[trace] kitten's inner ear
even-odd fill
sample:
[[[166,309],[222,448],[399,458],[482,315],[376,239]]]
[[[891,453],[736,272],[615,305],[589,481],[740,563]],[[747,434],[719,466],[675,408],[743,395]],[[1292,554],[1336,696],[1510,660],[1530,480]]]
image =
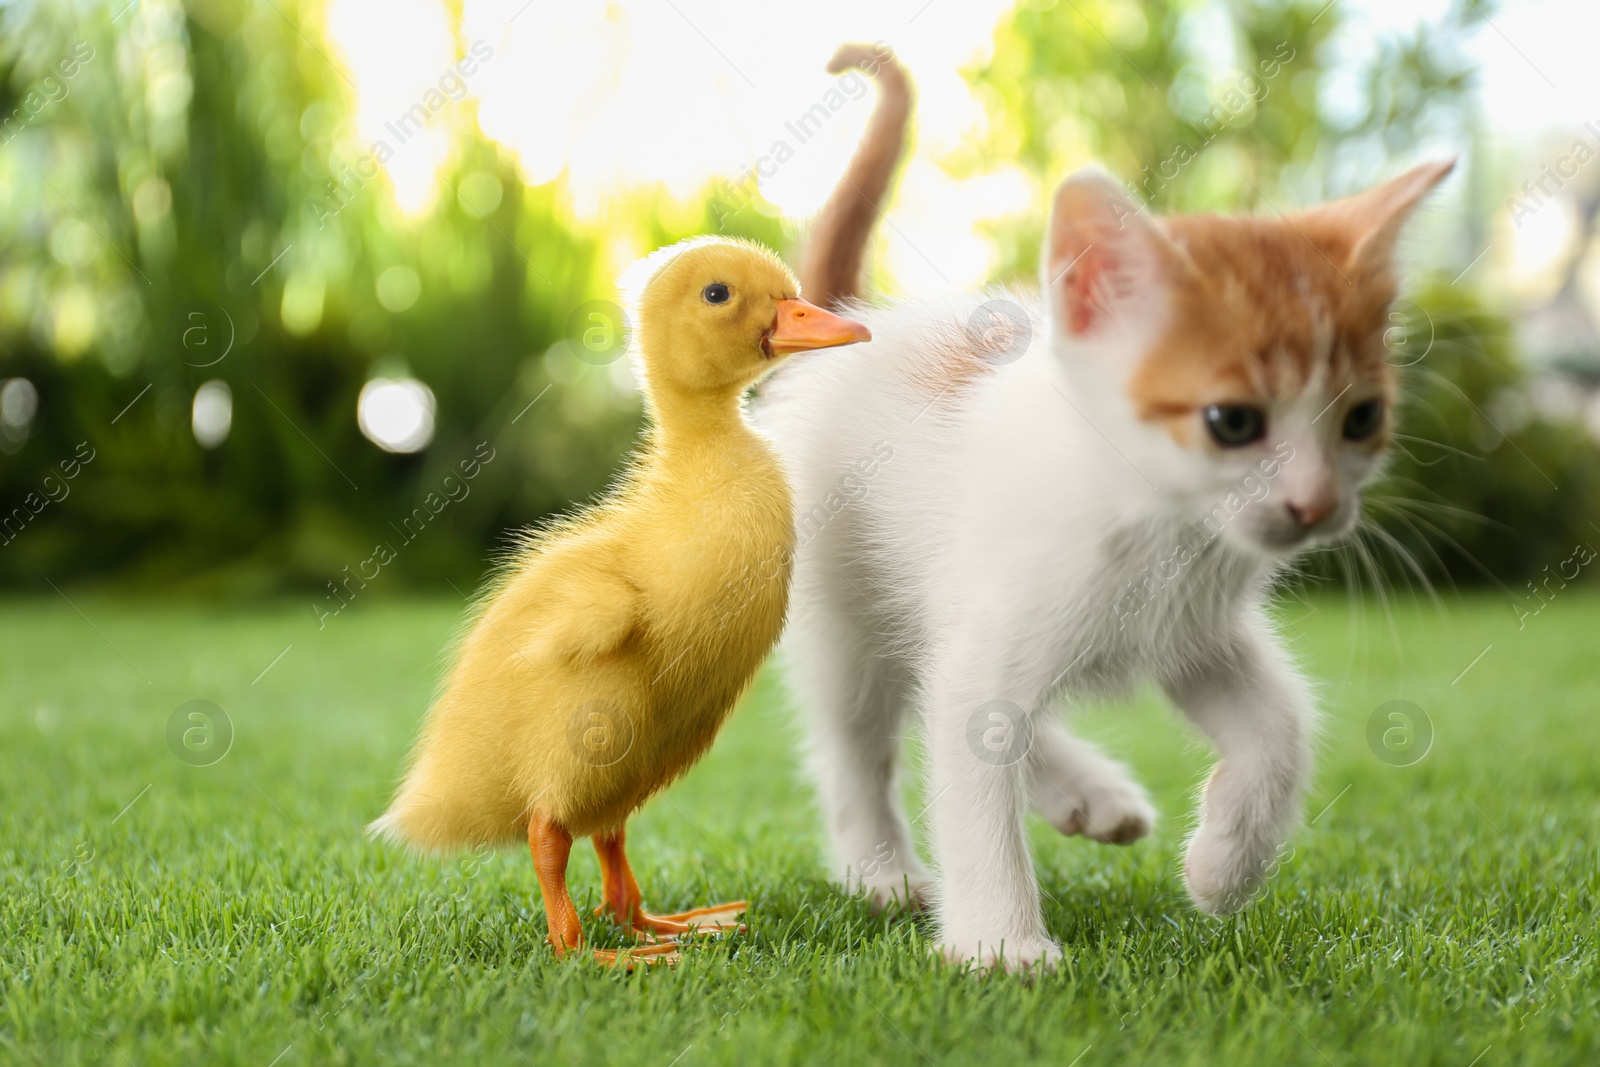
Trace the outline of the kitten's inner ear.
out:
[[[1389,272],[1400,233],[1405,222],[1418,203],[1451,172],[1455,164],[1453,159],[1419,166],[1397,177],[1358,194],[1311,209],[1302,216],[1315,228],[1331,230],[1332,242],[1344,253],[1347,266],[1367,275],[1383,275]]]
[[[1186,254],[1166,237],[1120,184],[1099,169],[1089,168],[1067,178],[1056,190],[1042,265],[1042,283],[1056,326],[1068,335],[1083,336],[1096,332],[1127,316],[1143,312],[1145,318],[1180,273],[1193,269]]]

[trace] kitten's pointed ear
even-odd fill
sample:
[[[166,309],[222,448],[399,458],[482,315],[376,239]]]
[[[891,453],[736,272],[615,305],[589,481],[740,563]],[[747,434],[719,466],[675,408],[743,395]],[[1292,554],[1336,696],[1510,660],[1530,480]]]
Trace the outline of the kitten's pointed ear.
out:
[[[1329,242],[1345,254],[1346,264],[1354,269],[1380,274],[1388,272],[1403,225],[1418,203],[1453,170],[1456,161],[1452,159],[1418,166],[1397,177],[1358,194],[1312,209],[1304,217],[1329,234]]]
[[[1145,313],[1163,297],[1166,288],[1184,269],[1192,269],[1185,254],[1166,237],[1120,183],[1095,167],[1072,174],[1056,190],[1042,263],[1042,284],[1056,328],[1069,335],[1081,336],[1096,332],[1131,314]]]

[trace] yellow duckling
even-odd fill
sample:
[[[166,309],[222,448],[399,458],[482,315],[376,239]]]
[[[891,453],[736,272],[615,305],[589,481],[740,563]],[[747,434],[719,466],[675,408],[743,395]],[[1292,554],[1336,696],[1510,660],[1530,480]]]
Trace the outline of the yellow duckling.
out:
[[[373,832],[429,850],[505,842],[527,833],[557,956],[582,945],[582,931],[564,879],[573,837],[592,836],[603,872],[603,911],[639,936],[665,939],[620,957],[672,958],[674,935],[695,928],[736,928],[743,902],[674,915],[648,914],[624,853],[624,823],[648,798],[687,770],[706,750],[781,632],[787,604],[794,531],[790,493],[776,454],[744,421],[741,393],[789,353],[870,340],[867,328],[798,299],[798,283],[776,256],[753,245],[712,238],[662,249],[643,263],[636,324],[652,430],[617,489],[596,505],[528,539],[490,592],[424,728],[397,796]],[[597,958],[616,963],[619,953],[596,952]]]

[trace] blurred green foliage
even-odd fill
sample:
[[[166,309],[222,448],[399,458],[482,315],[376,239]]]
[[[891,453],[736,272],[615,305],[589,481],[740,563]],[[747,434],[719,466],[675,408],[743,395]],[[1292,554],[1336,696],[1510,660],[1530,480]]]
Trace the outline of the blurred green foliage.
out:
[[[1459,583],[1492,584],[1520,599],[1530,598],[1526,583],[1543,579],[1583,545],[1600,549],[1600,453],[1579,423],[1539,417],[1528,397],[1529,376],[1515,354],[1510,322],[1471,294],[1435,279],[1395,305],[1388,339],[1405,384],[1400,430],[1386,476],[1369,496],[1368,510],[1375,522],[1366,539],[1369,556],[1361,567],[1383,566],[1388,575],[1404,581],[1446,577]]]
[[[1487,7],[1476,0],[1458,0],[1442,20],[1404,36],[1360,37],[1370,54],[1355,64],[1341,5],[1323,0],[1238,0],[1224,5],[1193,0],[1023,0],[997,31],[993,58],[968,74],[989,108],[990,133],[960,165],[979,170],[995,160],[1013,160],[1050,185],[1073,169],[1096,162],[1126,180],[1156,212],[1275,210],[1358,191],[1430,136],[1461,144],[1470,112],[1470,68],[1461,48],[1464,24]],[[1016,219],[997,229],[1005,272],[1032,276],[1041,234],[1037,219]]]
[[[0,122],[0,252],[0,380],[27,378],[39,404],[25,438],[0,441],[0,587],[86,579],[237,595],[324,585],[386,543],[401,547],[384,583],[473,582],[502,533],[601,490],[639,423],[638,402],[618,373],[573,354],[584,303],[609,294],[618,244],[642,250],[718,228],[784,247],[782,224],[754,210],[719,219],[710,196],[684,205],[658,190],[619,192],[594,221],[573,219],[562,180],[528,189],[500,147],[474,133],[456,133],[436,204],[416,217],[402,215],[381,179],[352,178],[351,85],[318,41],[321,6],[254,0],[192,0],[90,10],[39,3],[0,6]],[[1095,158],[1128,179],[1160,210],[1266,209],[1353,190],[1379,174],[1391,154],[1428,136],[1463,134],[1471,120],[1459,33],[1378,40],[1363,65],[1348,66],[1333,47],[1343,12],[1322,2],[1024,1],[998,27],[992,59],[968,74],[992,113],[989,134],[947,162],[958,176],[1010,159],[1044,182]],[[1519,582],[1549,561],[1592,516],[1594,451],[1575,430],[1530,419],[1486,452],[1475,419],[1524,384],[1504,324],[1458,291],[1439,286],[1422,300],[1444,332],[1418,367],[1417,404],[1441,421],[1422,433],[1443,444],[1402,449],[1379,521],[1433,575]],[[416,455],[387,454],[360,434],[356,398],[374,376],[424,380],[437,399],[433,442]],[[202,448],[189,428],[196,388],[216,378],[232,391],[232,430],[221,448]],[[398,535],[406,517],[487,445],[494,457],[414,540]],[[996,225],[1002,278],[1032,275],[1041,227],[1034,216]],[[1481,17],[1479,4],[1462,0],[1447,21]]]
[[[496,457],[399,557],[389,579],[475,579],[500,531],[537,519],[603,487],[639,421],[638,404],[605,367],[575,358],[565,342],[583,302],[608,292],[615,269],[601,250],[620,230],[648,248],[713,226],[704,210],[660,203],[650,192],[620,198],[608,218],[584,229],[565,217],[559,183],[526,190],[494,144],[468,135],[445,170],[438,205],[418,219],[401,218],[381,181],[349,177],[358,164],[335,138],[350,97],[341,72],[289,15],[314,28],[311,5],[200,0],[116,15],[117,4],[91,14],[39,4],[0,8],[0,113],[22,116],[0,147],[0,219],[7,234],[0,269],[0,379],[27,378],[40,398],[27,439],[0,457],[0,497],[13,521],[0,548],[0,584],[32,586],[51,580],[114,575],[123,583],[241,593],[322,583],[369,554],[432,491],[485,441]],[[362,437],[355,417],[361,386],[375,376],[418,376],[438,399],[434,440],[420,455],[387,454]],[[232,430],[222,448],[202,449],[189,429],[191,397],[210,378],[227,382],[233,398]],[[396,267],[415,302],[398,312],[382,306],[379,279]],[[95,458],[70,482],[61,467],[83,445]],[[67,79],[54,65],[76,49],[92,56]],[[537,417],[517,418],[538,397]]]

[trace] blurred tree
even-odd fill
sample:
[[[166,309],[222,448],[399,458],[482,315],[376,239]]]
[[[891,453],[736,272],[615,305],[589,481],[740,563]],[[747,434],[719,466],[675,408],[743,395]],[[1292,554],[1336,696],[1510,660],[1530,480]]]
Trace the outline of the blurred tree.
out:
[[[1355,48],[1341,31],[1344,16],[1338,3],[1192,0],[1023,0],[996,32],[993,58],[969,74],[988,104],[989,136],[951,164],[959,171],[983,170],[999,161],[1016,161],[1046,188],[1074,169],[1095,161],[1126,180],[1148,205],[1160,212],[1271,210],[1352,192],[1382,176],[1391,159],[1433,139],[1458,137],[1468,115],[1470,69],[1457,31],[1475,2],[1458,0],[1441,25],[1419,27],[1413,35],[1362,40],[1369,54],[1360,65],[1339,66]],[[1035,218],[1008,221],[995,230],[1003,250],[1002,273],[1026,279],[1034,273],[1040,235]]]
[[[0,9],[5,114],[22,107],[26,117],[1,145],[0,380],[26,379],[39,400],[20,442],[0,463],[0,502],[18,512],[0,534],[0,583],[17,585],[114,572],[137,584],[256,591],[291,584],[321,586],[387,542],[397,547],[395,574],[473,579],[498,531],[543,516],[601,488],[638,419],[637,403],[613,385],[609,367],[575,358],[568,336],[573,309],[608,290],[611,270],[596,236],[563,220],[559,187],[523,189],[514,167],[480,136],[462,135],[442,175],[440,204],[419,219],[402,217],[379,176],[361,179],[344,72],[277,4],[202,0],[96,11],[28,4]],[[374,376],[421,378],[436,397],[434,438],[423,453],[394,456],[361,437],[355,416],[361,388]],[[413,545],[396,528],[486,441],[494,457]],[[200,384],[224,381],[233,406],[225,444],[208,450],[192,434],[190,405]],[[44,481],[83,444],[93,457],[84,474],[49,492]],[[51,72],[76,49],[90,56],[69,80]],[[563,383],[528,419],[517,418],[559,375]],[[650,196],[629,199],[630,217],[652,219]],[[24,104],[43,82],[46,105],[34,116]]]

